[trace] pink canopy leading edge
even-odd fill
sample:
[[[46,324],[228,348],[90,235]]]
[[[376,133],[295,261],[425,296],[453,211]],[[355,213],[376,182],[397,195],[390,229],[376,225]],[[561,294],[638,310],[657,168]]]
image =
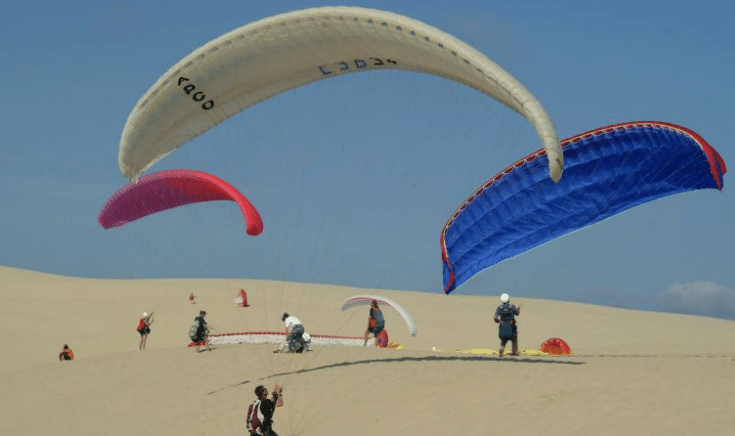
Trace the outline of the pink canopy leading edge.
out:
[[[229,183],[213,175],[201,171],[177,169],[160,171],[140,178],[137,183],[129,183],[113,194],[103,207],[98,216],[98,222],[105,229],[121,226],[146,216],[177,207],[195,203],[220,200],[234,201],[240,208],[246,223],[247,234],[255,236],[263,231],[263,222],[258,212],[245,196]]]
[[[550,338],[543,342],[540,347],[540,351],[548,354],[559,355],[571,355],[572,353],[571,349],[567,343],[563,339],[559,338]]]

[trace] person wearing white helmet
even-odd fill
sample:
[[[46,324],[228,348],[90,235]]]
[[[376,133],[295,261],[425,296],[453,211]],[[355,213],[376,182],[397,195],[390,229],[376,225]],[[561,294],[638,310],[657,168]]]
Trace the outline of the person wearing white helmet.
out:
[[[145,350],[147,338],[150,332],[150,326],[153,321],[153,311],[150,315],[146,312],[144,312],[143,317],[139,319],[139,324],[137,328],[137,331],[140,335],[139,350]]]
[[[520,306],[511,305],[508,293],[503,293],[500,298],[502,304],[495,310],[494,321],[499,324],[499,337],[501,341],[499,352],[499,357],[503,357],[505,347],[508,341],[512,341],[512,355],[519,355],[518,346],[517,325],[515,317],[520,315]]]

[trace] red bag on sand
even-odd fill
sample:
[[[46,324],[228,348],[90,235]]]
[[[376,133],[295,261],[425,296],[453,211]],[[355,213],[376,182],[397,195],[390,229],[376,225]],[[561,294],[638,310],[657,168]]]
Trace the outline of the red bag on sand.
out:
[[[378,343],[378,347],[383,348],[387,347],[389,340],[387,331],[384,328],[378,335],[376,339]]]
[[[558,355],[571,355],[572,353],[571,349],[567,343],[563,339],[559,338],[550,338],[543,342],[539,350],[547,354]]]

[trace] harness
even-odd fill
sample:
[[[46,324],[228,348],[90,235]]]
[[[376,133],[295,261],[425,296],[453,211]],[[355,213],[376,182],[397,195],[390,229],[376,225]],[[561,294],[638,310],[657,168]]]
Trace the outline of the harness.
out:
[[[262,401],[256,400],[249,406],[247,416],[247,428],[251,435],[263,435],[262,430],[262,424],[264,420],[264,416],[261,411],[260,406]]]
[[[513,324],[515,320],[515,313],[510,303],[505,303],[501,305],[500,313],[500,317],[501,323],[508,323]]]
[[[499,313],[500,323],[498,332],[499,338],[503,341],[516,339],[515,313],[512,307],[509,303],[504,303],[500,308]]]

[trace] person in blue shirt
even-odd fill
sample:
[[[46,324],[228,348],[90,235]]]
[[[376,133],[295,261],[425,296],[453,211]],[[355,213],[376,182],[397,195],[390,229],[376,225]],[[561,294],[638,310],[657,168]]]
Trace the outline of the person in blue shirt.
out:
[[[366,346],[371,333],[376,339],[375,346],[378,346],[378,342],[377,337],[385,327],[385,322],[384,317],[380,308],[379,308],[377,300],[373,300],[371,303],[368,322],[368,326],[364,336],[364,346]]]

